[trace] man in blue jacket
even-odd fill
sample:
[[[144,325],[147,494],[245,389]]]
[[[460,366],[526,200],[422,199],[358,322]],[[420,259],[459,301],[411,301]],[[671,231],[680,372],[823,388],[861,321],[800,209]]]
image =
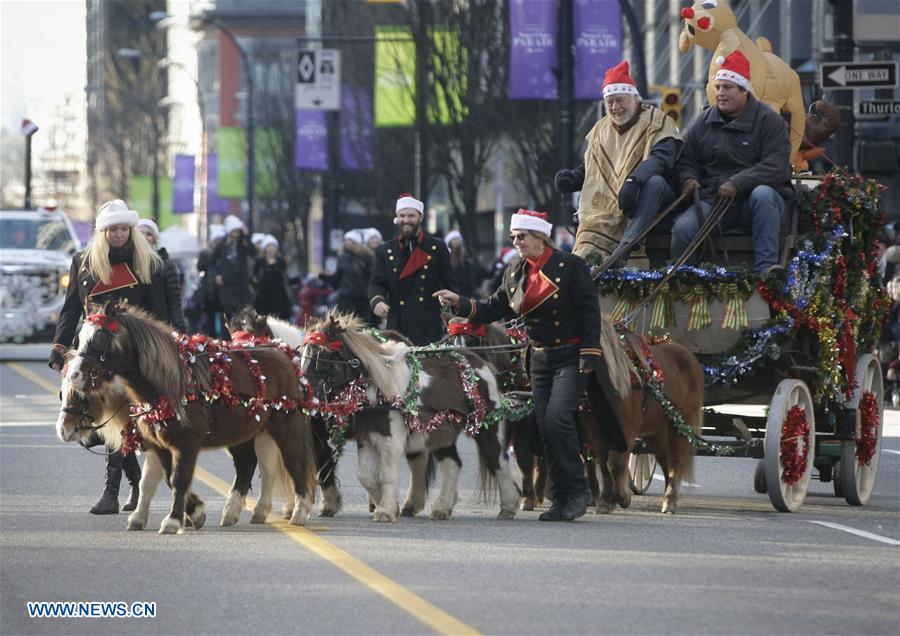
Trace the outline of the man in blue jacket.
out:
[[[708,217],[715,203],[728,199],[732,205],[720,222],[722,229],[738,228],[751,230],[755,251],[755,269],[762,273],[779,267],[779,237],[786,206],[793,193],[790,183],[790,143],[785,122],[779,114],[757,100],[750,92],[750,67],[746,57],[738,50],[722,60],[715,81],[716,106],[708,108],[697,118],[685,135],[683,152],[675,167],[682,193],[690,193],[699,188],[703,216]],[[693,205],[677,219],[672,230],[671,255],[674,260],[682,254],[699,231],[700,223]]]

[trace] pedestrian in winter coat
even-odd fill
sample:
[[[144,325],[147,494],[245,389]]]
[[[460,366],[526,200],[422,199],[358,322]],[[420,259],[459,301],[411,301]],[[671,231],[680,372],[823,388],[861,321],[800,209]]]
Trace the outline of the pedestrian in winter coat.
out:
[[[267,236],[260,242],[262,254],[255,262],[253,274],[253,280],[256,287],[256,294],[254,305],[256,312],[261,315],[271,315],[286,321],[290,318],[291,310],[291,297],[287,277],[287,264],[278,252],[279,246],[278,241],[272,236]]]
[[[212,264],[218,299],[223,313],[227,316],[232,316],[251,302],[251,264],[256,255],[256,250],[250,241],[243,221],[230,214],[223,223],[227,234],[224,239],[214,250]]]
[[[370,304],[377,317],[387,319],[387,328],[398,331],[417,345],[427,345],[440,339],[443,331],[439,302],[431,296],[439,289],[457,290],[457,286],[450,267],[449,251],[441,240],[423,233],[424,204],[410,195],[402,195],[395,204],[395,222],[399,227],[399,236],[377,248],[369,288]]]
[[[123,200],[114,200],[101,207],[96,220],[96,231],[88,247],[72,259],[66,296],[54,337],[48,366],[60,372],[65,364],[64,355],[74,342],[79,321],[86,315],[89,303],[101,304],[111,300],[123,301],[147,311],[156,318],[163,321],[169,320],[165,294],[165,278],[163,262],[141,233],[135,230],[139,217],[137,212],[130,210]],[[106,481],[102,497],[89,511],[94,514],[116,514],[119,510],[118,495],[123,469],[131,486],[131,493],[123,510],[132,510],[136,507],[141,474],[140,467],[133,453],[124,458],[120,451],[110,448],[106,458]],[[98,436],[85,439],[84,445],[88,446],[103,443]]]
[[[725,59],[716,75],[715,90],[717,105],[704,110],[686,133],[683,152],[675,168],[683,194],[699,190],[703,215],[708,218],[716,202],[731,202],[731,206],[719,224],[723,230],[738,228],[752,231],[755,254],[755,269],[762,273],[776,268],[783,273],[779,264],[779,237],[787,203],[793,195],[790,179],[791,146],[784,119],[777,113],[750,94],[750,67],[746,57],[738,50]],[[677,218],[672,231],[671,254],[673,260],[682,255],[699,231],[700,223],[695,207],[691,206]]]
[[[459,293],[468,297],[474,297],[481,281],[480,268],[466,252],[462,235],[458,230],[452,230],[443,238],[450,253],[450,267],[459,289]]]
[[[342,312],[355,314],[374,327],[376,323],[375,317],[369,305],[367,289],[372,269],[373,254],[366,244],[365,238],[362,230],[352,230],[345,233],[342,250],[335,273],[329,277],[325,277],[336,291],[336,308]]]
[[[165,283],[165,294],[167,313],[167,322],[180,332],[186,333],[188,328],[183,309],[182,294],[182,277],[176,264],[169,257],[167,250],[159,245],[160,235],[158,228],[155,222],[149,219],[140,219],[137,224],[137,228],[144,236],[149,244],[157,253],[163,261],[163,267]]]

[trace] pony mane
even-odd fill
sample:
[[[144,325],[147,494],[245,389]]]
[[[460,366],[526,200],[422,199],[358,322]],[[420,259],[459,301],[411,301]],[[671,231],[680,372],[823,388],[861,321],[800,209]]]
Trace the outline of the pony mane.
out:
[[[376,387],[390,400],[405,394],[408,383],[408,374],[404,371],[406,366],[404,360],[409,348],[404,342],[390,341],[382,343],[373,336],[361,319],[354,315],[330,311],[319,328],[334,337],[339,337],[346,348],[356,356],[367,371]]]
[[[303,345],[303,334],[302,330],[286,321],[270,316],[266,316],[266,324],[273,334],[273,337],[281,340],[294,349],[300,349]]]
[[[184,372],[181,357],[177,346],[171,335],[172,327],[153,318],[147,312],[135,307],[127,307],[116,317],[123,322],[137,354],[138,369],[142,378],[146,381],[162,396],[167,397],[181,419],[183,412],[181,401],[184,390]]]
[[[620,398],[625,399],[631,394],[631,378],[632,364],[613,324],[607,316],[601,314],[601,347],[604,353],[611,382]]]

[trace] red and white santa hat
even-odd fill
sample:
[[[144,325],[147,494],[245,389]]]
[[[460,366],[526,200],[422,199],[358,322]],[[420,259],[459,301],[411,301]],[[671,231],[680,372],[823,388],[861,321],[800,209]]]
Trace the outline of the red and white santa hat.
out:
[[[424,206],[423,202],[415,198],[411,194],[405,193],[400,195],[396,203],[395,213],[399,212],[403,209],[407,209],[409,208],[417,210],[420,214],[424,214]]]
[[[749,62],[745,56],[741,51],[737,50],[725,57],[720,56],[716,58],[716,64],[720,67],[715,76],[716,81],[721,80],[731,82],[745,89],[750,89],[750,67]]]
[[[542,212],[538,212],[520,208],[517,212],[512,215],[511,224],[511,231],[521,230],[534,231],[543,234],[550,238],[553,226],[549,221],[549,215]]]
[[[608,69],[604,77],[602,91],[604,100],[611,95],[620,94],[629,94],[640,97],[636,84],[629,72],[629,65],[627,61],[623,61],[618,64]]]

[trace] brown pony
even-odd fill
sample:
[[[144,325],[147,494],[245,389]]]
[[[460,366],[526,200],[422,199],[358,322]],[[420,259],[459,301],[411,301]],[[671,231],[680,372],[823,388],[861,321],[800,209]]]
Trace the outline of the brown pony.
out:
[[[620,453],[611,450],[600,433],[598,408],[580,413],[580,429],[583,441],[597,451],[597,464],[602,477],[602,485],[597,513],[610,513],[617,503],[625,509],[631,504],[631,493],[628,463],[636,438],[641,438],[657,459],[665,478],[666,486],[661,512],[673,514],[676,510],[681,483],[692,479],[694,450],[689,440],[678,432],[669,420],[658,401],[641,382],[642,369],[636,369],[630,358],[636,360],[637,366],[657,369],[663,379],[663,392],[694,433],[700,435],[704,386],[704,372],[698,360],[688,349],[676,343],[647,344],[637,335],[629,332],[624,335],[625,345],[621,341],[615,328],[605,316],[601,316],[601,343],[613,384],[620,398],[618,408],[630,452]],[[625,346],[632,348],[634,355],[630,357]],[[639,380],[632,384],[633,377]]]
[[[93,314],[86,319],[79,336],[79,348],[65,376],[73,389],[88,394],[110,391],[116,378],[120,379],[130,401],[162,410],[165,402],[173,409],[168,416],[154,422],[146,413],[136,419],[137,427],[146,446],[154,451],[166,473],[171,475],[173,498],[171,511],[161,524],[160,534],[180,532],[199,449],[232,446],[251,440],[265,430],[274,441],[292,481],[294,502],[290,523],[302,526],[308,518],[315,482],[314,460],[308,423],[301,410],[292,408],[265,408],[252,413],[248,400],[257,397],[257,382],[246,361],[236,351],[230,357],[229,377],[233,384],[233,395],[241,401],[233,409],[220,400],[205,400],[213,387],[209,356],[198,352],[186,366],[168,326],[153,319],[142,310],[107,303],[102,314]],[[299,387],[292,362],[277,348],[259,347],[251,353],[264,378],[264,405],[283,397],[299,402],[305,398]],[[143,481],[138,506],[129,519],[129,529],[144,529],[150,502],[156,484],[145,493]],[[263,486],[275,480],[263,479]]]

